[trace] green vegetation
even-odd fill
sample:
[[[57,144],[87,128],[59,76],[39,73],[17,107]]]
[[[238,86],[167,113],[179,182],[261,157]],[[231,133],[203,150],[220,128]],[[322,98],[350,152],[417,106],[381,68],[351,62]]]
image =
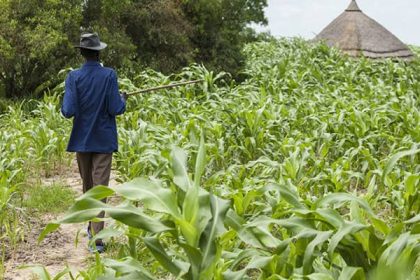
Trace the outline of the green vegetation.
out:
[[[68,133],[70,128],[65,122],[59,112],[59,98],[46,96],[43,100],[35,101],[25,101],[13,106],[11,102],[6,106],[6,111],[0,115],[0,223],[0,249],[2,253],[0,260],[0,272],[2,271],[3,261],[6,252],[10,253],[23,239],[28,226],[28,215],[35,209],[27,209],[26,206],[47,210],[41,201],[36,202],[36,193],[32,186],[42,177],[48,176],[60,167],[69,163],[69,156],[65,154],[66,140],[62,137]],[[51,202],[55,200],[55,192],[59,189],[54,187],[52,191],[43,188],[35,187],[37,191],[42,190],[53,195],[45,200]],[[72,201],[69,201],[62,206],[68,205]],[[60,190],[58,194],[64,191]]]
[[[35,212],[38,214],[49,214],[47,213],[56,214],[63,213],[74,203],[75,195],[74,191],[69,188],[68,186],[64,186],[59,184],[55,184],[50,186],[37,186],[29,187],[24,190],[25,196],[26,198],[23,203],[24,207],[28,209],[28,211]]]
[[[119,118],[120,151],[116,155],[116,165],[122,185],[110,188],[99,187],[77,199],[65,217],[57,223],[50,224],[44,233],[56,229],[60,223],[75,223],[90,220],[104,209],[113,225],[99,235],[112,243],[112,255],[98,256],[92,266],[80,274],[81,279],[154,279],[169,275],[183,279],[379,279],[416,279],[415,263],[420,255],[420,100],[420,59],[410,62],[357,60],[342,56],[338,51],[322,45],[311,45],[301,40],[280,40],[247,45],[244,51],[247,61],[245,73],[248,78],[242,84],[235,84],[226,73],[216,74],[200,66],[192,66],[171,77],[152,71],[140,72],[132,79],[120,79],[121,88],[129,90],[168,83],[172,80],[204,79],[203,84],[142,95],[129,99],[128,112]],[[1,172],[14,184],[26,181],[34,166],[42,170],[49,170],[66,163],[64,154],[65,140],[60,135],[67,135],[71,122],[61,119],[57,110],[62,89],[58,88],[52,96],[30,105],[13,106],[0,119],[0,147],[10,160],[0,163]],[[99,200],[112,195],[121,197],[121,205],[104,204]],[[32,135],[28,130],[39,135],[43,142],[36,144]],[[30,167],[21,162],[28,156],[33,159]],[[26,106],[36,109],[29,112],[21,109]],[[20,145],[23,149],[17,149],[11,145]]]
[[[238,74],[244,60],[241,51],[244,44],[256,39],[255,32],[247,26],[251,23],[265,23],[264,8],[267,4],[267,0],[198,0],[181,1],[177,0],[145,0],[141,1],[127,0],[122,1],[106,0],[70,0],[66,1],[52,0],[1,0],[0,5],[0,97],[3,87],[7,97],[41,96],[48,88],[52,88],[59,83],[54,74],[65,67],[79,67],[79,52],[72,47],[79,41],[80,29],[97,31],[102,39],[109,44],[109,49],[104,52],[104,65],[116,68],[121,72],[133,73],[145,67],[151,68],[167,73],[179,70],[192,62],[201,63],[212,69],[222,69]]]
[[[78,37],[80,16],[80,1],[40,1],[30,0],[26,1],[8,0],[1,0],[0,5],[0,83],[4,86],[6,97],[19,97],[30,94],[35,95],[49,86],[49,81],[56,82],[52,77],[61,69],[74,62],[75,55],[72,49],[73,39]]]

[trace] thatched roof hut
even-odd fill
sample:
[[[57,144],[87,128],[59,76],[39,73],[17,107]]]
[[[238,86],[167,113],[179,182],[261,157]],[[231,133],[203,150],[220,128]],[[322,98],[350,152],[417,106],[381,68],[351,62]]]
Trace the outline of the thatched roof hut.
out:
[[[352,0],[348,8],[319,34],[313,41],[324,41],[330,46],[335,46],[351,56],[364,56],[375,59],[392,57],[406,59],[413,57],[413,54],[406,45],[390,32],[377,22],[366,15],[361,11],[355,0]]]

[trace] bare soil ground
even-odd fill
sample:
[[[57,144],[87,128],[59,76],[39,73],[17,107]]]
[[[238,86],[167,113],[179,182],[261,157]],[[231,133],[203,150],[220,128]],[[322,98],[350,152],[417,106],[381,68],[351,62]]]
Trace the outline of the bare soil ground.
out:
[[[25,242],[21,244],[17,250],[6,263],[6,267],[5,280],[22,280],[37,279],[30,269],[19,269],[20,266],[27,265],[43,265],[51,275],[55,275],[61,272],[67,264],[76,275],[79,270],[84,269],[88,253],[86,247],[86,237],[80,236],[78,245],[76,246],[75,241],[78,230],[83,230],[83,225],[64,225],[57,231],[47,236],[41,244],[37,245],[37,239],[45,224],[40,224],[33,227]]]
[[[87,260],[90,255],[87,249],[87,244],[86,225],[80,224],[76,224],[62,225],[59,230],[47,236],[40,245],[37,244],[37,239],[47,223],[57,219],[58,218],[50,215],[46,215],[40,219],[31,220],[30,232],[26,233],[24,242],[20,244],[16,252],[10,253],[6,256],[5,269],[5,280],[26,280],[37,279],[30,269],[18,269],[24,265],[43,265],[51,275],[54,276],[63,270],[67,264],[75,276],[79,271],[86,268]],[[82,192],[82,183],[75,163],[64,174],[58,175],[48,178],[42,180],[42,184],[46,186],[59,183],[72,188],[79,196]],[[116,184],[115,177],[112,173],[110,184]]]

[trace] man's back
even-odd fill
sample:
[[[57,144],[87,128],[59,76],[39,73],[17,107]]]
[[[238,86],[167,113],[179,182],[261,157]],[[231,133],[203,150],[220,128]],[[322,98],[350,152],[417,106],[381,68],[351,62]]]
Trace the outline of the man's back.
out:
[[[120,96],[118,88],[117,77],[114,71],[109,68],[102,67],[100,63],[95,61],[87,61],[80,69],[70,72],[66,80],[66,91],[63,103],[62,110],[63,115],[68,118],[74,117],[74,121],[73,128],[68,147],[68,151],[73,152],[84,152],[111,153],[117,151],[118,148],[115,116],[124,113],[125,109],[125,103]]]

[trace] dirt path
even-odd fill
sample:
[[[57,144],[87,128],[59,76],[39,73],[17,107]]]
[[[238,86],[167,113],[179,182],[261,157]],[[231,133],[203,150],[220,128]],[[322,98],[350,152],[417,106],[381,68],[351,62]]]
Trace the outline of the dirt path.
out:
[[[18,269],[23,265],[41,265],[45,267],[50,274],[54,276],[64,269],[67,264],[75,274],[85,268],[86,259],[88,256],[85,246],[85,237],[81,236],[78,246],[75,245],[75,238],[78,231],[83,229],[81,225],[63,225],[58,231],[51,234],[39,245],[35,242],[43,227],[39,227],[31,232],[33,239],[26,240],[24,244],[20,245],[16,253],[6,263],[6,267],[5,280],[25,280],[36,279],[30,269]]]
[[[59,230],[47,236],[45,240],[38,246],[37,239],[40,233],[48,222],[57,218],[47,215],[40,220],[32,221],[31,232],[28,234],[24,243],[19,245],[18,249],[5,263],[5,280],[26,280],[37,279],[29,268],[22,270],[18,268],[23,265],[43,265],[53,277],[60,272],[68,265],[72,272],[77,275],[78,271],[85,269],[87,264],[87,259],[90,255],[87,250],[87,237],[85,229],[87,225],[77,224],[62,225]],[[81,195],[81,181],[75,163],[67,174],[42,180],[42,184],[46,186],[58,183],[65,185],[73,189],[77,195]],[[115,185],[116,183],[114,174],[112,174],[110,184]],[[78,243],[76,247],[76,238],[79,232]]]

